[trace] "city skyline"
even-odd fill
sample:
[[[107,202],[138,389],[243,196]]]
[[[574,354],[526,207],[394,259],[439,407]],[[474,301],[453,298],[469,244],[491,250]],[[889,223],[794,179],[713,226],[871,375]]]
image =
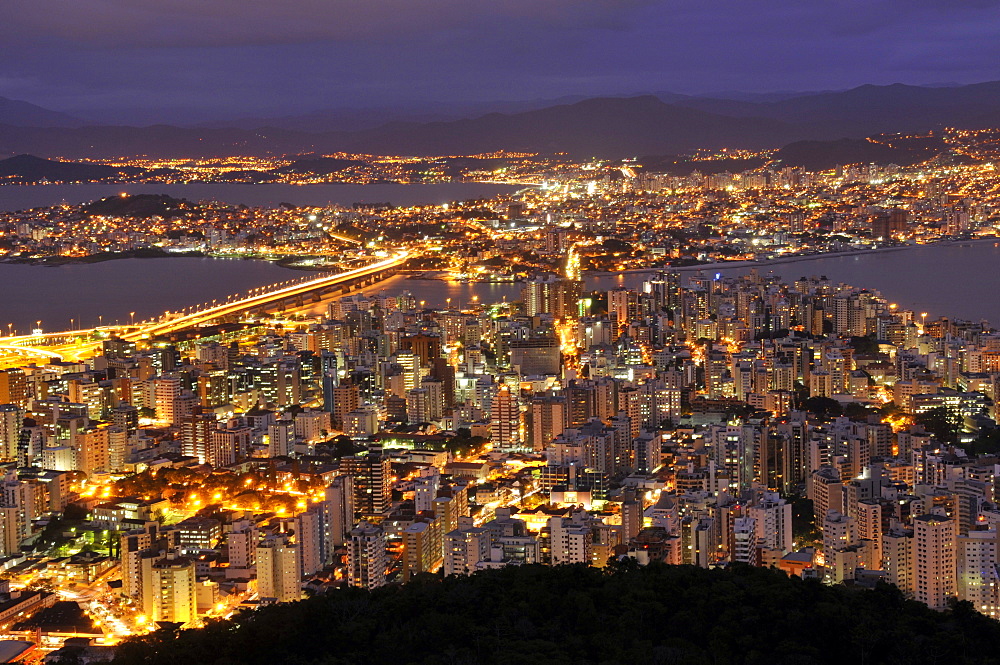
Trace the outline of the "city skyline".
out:
[[[0,660],[31,665],[438,663],[894,663],[995,663],[1000,634],[1000,117],[1000,0],[796,2],[792,0],[294,0],[280,4],[229,0],[39,0],[4,9],[0,91]]]

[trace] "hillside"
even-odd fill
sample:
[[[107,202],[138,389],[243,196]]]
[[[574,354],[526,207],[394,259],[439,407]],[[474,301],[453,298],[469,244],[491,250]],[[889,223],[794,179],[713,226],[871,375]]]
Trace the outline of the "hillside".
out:
[[[946,151],[946,147],[940,140],[900,141],[892,146],[861,139],[842,139],[834,141],[804,141],[791,143],[781,149],[774,155],[774,159],[779,160],[782,166],[802,167],[810,171],[820,171],[834,168],[839,165],[865,163],[892,164],[907,166],[922,162]]]
[[[168,219],[187,216],[197,212],[197,205],[185,199],[178,199],[165,195],[145,194],[109,197],[95,201],[82,207],[82,213],[87,216],[126,217],[145,219],[156,217]]]
[[[948,126],[976,128],[1000,126],[1000,80],[954,87],[928,87],[899,84],[885,85],[864,85],[849,90],[801,95],[773,101],[750,101],[693,97],[676,101],[678,105],[731,116],[767,118],[810,127],[810,138],[837,138],[845,136],[860,137],[878,133],[922,131]]]
[[[516,114],[491,114],[473,119],[416,125],[407,124],[359,133],[351,138],[352,144],[358,150],[362,145],[369,151],[386,152],[395,146],[401,152],[409,154],[470,154],[488,152],[500,149],[547,153],[566,152],[579,157],[601,156],[610,157],[634,156],[639,154],[683,152],[700,147],[734,147],[759,148],[783,143],[800,134],[795,128],[779,121],[754,118],[729,118],[711,113],[667,104],[652,96],[628,98],[598,98]]]
[[[9,179],[16,182],[33,183],[45,180],[52,182],[96,181],[120,178],[125,175],[132,175],[142,169],[120,169],[106,165],[49,160],[26,154],[22,154],[0,161],[0,178]]]
[[[97,127],[41,129],[0,126],[0,152],[89,157],[144,154],[165,157],[204,157],[228,155],[277,155],[340,152],[419,155],[467,155],[501,150],[549,153],[566,152],[578,156],[624,157],[640,154],[681,152],[700,147],[767,147],[806,137],[794,127],[773,119],[729,118],[700,110],[673,106],[651,96],[628,98],[597,98],[520,113],[506,114],[494,113],[471,119],[426,123],[392,123],[365,131],[312,133],[271,128],[248,130],[233,128],[183,128],[162,125],[142,128],[122,127]]]
[[[619,565],[609,572],[582,566],[545,567],[531,564],[440,581],[430,577],[372,592],[349,588],[289,605],[269,607],[176,636],[166,631],[123,643],[114,665],[197,663],[201,665],[271,665],[279,662],[306,665],[361,663],[374,665],[475,663],[571,665],[626,663],[769,665],[820,663],[862,663],[955,664],[996,662],[996,645],[1000,643],[1000,624],[961,604],[953,613],[937,613],[904,598],[893,586],[864,591],[787,578],[783,573],[762,569],[705,570],[691,567]]]
[[[0,97],[0,124],[24,127],[74,127],[84,125],[83,121],[63,113],[47,109],[27,102]]]
[[[371,112],[368,124],[318,118],[306,123],[287,123],[284,128],[270,127],[248,128],[247,124],[192,128],[159,125],[146,127],[95,126],[23,127],[0,114],[0,154],[27,153],[70,158],[139,155],[194,158],[239,155],[255,156],[348,153],[400,154],[419,156],[466,155],[503,150],[548,154],[564,152],[579,158],[612,158],[684,153],[699,148],[772,148],[798,141],[827,141],[897,132],[921,132],[945,126],[976,128],[1000,126],[1000,81],[943,88],[900,85],[880,86],[867,85],[845,91],[746,99],[716,99],[669,94],[585,99],[531,109],[428,122],[395,120],[373,127],[380,114]]]

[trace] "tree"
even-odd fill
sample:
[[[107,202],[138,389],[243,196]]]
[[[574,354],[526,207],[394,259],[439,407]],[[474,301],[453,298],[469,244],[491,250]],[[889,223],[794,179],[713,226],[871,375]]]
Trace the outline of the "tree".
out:
[[[340,435],[334,439],[334,444],[333,448],[334,456],[338,458],[353,455],[360,450],[348,436],[344,435]]]
[[[958,436],[963,427],[963,419],[953,410],[943,406],[933,408],[925,412],[916,414],[915,419],[916,423],[923,426],[925,430],[932,434],[941,442],[948,445],[954,445],[958,443]]]
[[[995,454],[1000,453],[1000,428],[993,428],[995,429],[981,430],[976,440],[969,446],[971,454]]]
[[[858,421],[865,420],[868,416],[878,412],[859,402],[852,402],[845,405],[843,411],[843,415],[853,420]]]
[[[819,396],[807,398],[802,404],[802,408],[819,416],[824,417],[836,417],[841,415],[843,410],[839,402],[831,398]]]

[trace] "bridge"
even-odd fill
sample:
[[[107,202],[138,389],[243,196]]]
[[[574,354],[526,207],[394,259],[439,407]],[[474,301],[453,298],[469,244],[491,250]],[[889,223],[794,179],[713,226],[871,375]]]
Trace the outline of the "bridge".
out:
[[[303,306],[310,302],[317,302],[332,295],[343,294],[381,281],[393,275],[404,262],[413,256],[413,251],[403,250],[385,259],[348,271],[288,281],[252,290],[248,293],[231,297],[220,304],[216,301],[196,308],[192,311],[168,312],[156,319],[125,325],[8,337],[0,337],[0,351],[7,356],[0,363],[8,367],[42,357],[52,359],[85,357],[99,349],[104,338],[113,334],[129,341],[149,339],[236,318],[245,314],[260,314]]]

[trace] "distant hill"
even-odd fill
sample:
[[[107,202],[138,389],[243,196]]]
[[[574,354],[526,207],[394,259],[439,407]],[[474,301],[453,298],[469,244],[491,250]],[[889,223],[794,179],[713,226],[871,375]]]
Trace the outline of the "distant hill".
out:
[[[142,128],[122,127],[93,127],[38,130],[0,126],[0,152],[31,152],[35,154],[101,157],[141,154],[163,156],[205,157],[227,155],[276,155],[342,152],[416,155],[460,155],[504,150],[548,153],[565,152],[578,156],[622,157],[655,152],[680,152],[700,147],[759,147],[779,145],[805,136],[793,126],[769,119],[733,118],[667,104],[652,96],[629,98],[598,98],[521,113],[485,115],[477,118],[435,123],[391,123],[378,128],[356,132],[309,133],[278,129],[191,129],[160,125]]]
[[[352,167],[364,166],[365,162],[357,160],[324,157],[299,158],[287,166],[275,169],[275,172],[282,173],[329,175],[340,172]]]
[[[900,142],[891,146],[862,139],[841,139],[834,141],[803,141],[791,143],[778,151],[773,157],[784,166],[798,166],[810,171],[818,171],[832,169],[839,165],[863,163],[894,164],[901,166],[908,166],[928,160],[945,151],[946,147],[939,139],[924,139]]]
[[[549,99],[540,99],[520,101],[500,101],[464,103],[428,103],[411,106],[401,106],[365,108],[345,108],[320,110],[300,115],[273,117],[247,117],[225,121],[203,122],[196,126],[204,128],[230,128],[253,129],[265,127],[314,133],[333,132],[349,132],[373,129],[387,124],[400,122],[421,123],[447,121],[478,117],[490,113],[516,113],[580,101],[588,97],[578,95]],[[670,99],[663,97],[669,104]]]
[[[345,152],[423,156],[464,155],[503,150],[602,158],[683,153],[698,148],[773,148],[799,141],[826,141],[896,132],[921,132],[946,126],[976,128],[1000,126],[1000,81],[955,87],[883,86],[868,85],[844,91],[803,94],[740,95],[735,99],[717,99],[672,94],[575,99],[542,108],[530,108],[532,103],[507,104],[508,112],[453,118],[444,110],[427,113],[446,117],[427,123],[404,113],[372,113],[365,119],[357,111],[331,112],[281,121],[281,127],[248,127],[257,121],[231,123],[237,125],[191,128],[158,125],[147,127],[75,126],[27,127],[0,119],[0,155],[25,153],[72,158],[147,155],[161,157],[211,157],[233,155],[275,156]],[[339,131],[316,131],[339,126]]]
[[[115,167],[95,164],[49,160],[26,154],[22,154],[0,161],[0,178],[9,178],[19,182],[34,183],[41,181],[58,182],[70,182],[114,179],[126,175],[133,176],[143,169],[120,169]]]
[[[813,93],[770,101],[719,99],[692,97],[674,102],[679,105],[737,117],[764,117],[809,127],[813,138],[859,137],[886,132],[919,132],[946,126],[978,128],[1000,126],[1000,80],[962,86],[932,87],[897,84],[880,86],[866,85],[843,91]]]
[[[393,148],[405,154],[470,154],[504,150],[549,153],[566,152],[579,157],[620,157],[659,152],[681,152],[701,147],[711,148],[724,146],[754,148],[780,144],[800,135],[795,128],[780,121],[755,118],[729,118],[715,114],[668,104],[651,95],[631,98],[598,98],[515,114],[489,114],[478,118],[446,122],[389,126],[352,135],[349,144],[378,152],[390,152]]]
[[[197,205],[185,199],[177,199],[166,195],[144,194],[109,197],[87,204],[82,209],[83,214],[87,216],[130,217],[134,218],[147,219],[154,217],[173,218],[185,217],[197,211]]]
[[[75,127],[86,124],[81,120],[60,112],[50,110],[27,102],[0,97],[0,124],[23,127]]]
[[[263,156],[335,151],[318,146],[320,135],[281,130],[195,129],[158,125],[147,127],[95,126],[72,128],[29,128],[0,125],[0,153],[14,154],[29,153],[44,156],[60,156],[70,158],[109,158],[119,156],[146,155],[161,157],[209,157],[233,155],[258,155]]]
[[[639,163],[645,171],[656,173],[664,173],[677,176],[686,176],[696,171],[704,175],[711,175],[726,172],[735,173],[759,168],[767,163],[767,159],[760,157],[741,159],[694,160],[681,158],[674,155],[666,156],[647,156],[639,159]]]
[[[147,636],[127,639],[118,647],[112,665],[173,665],[179,663],[206,665],[345,665],[548,664],[554,665],[643,664],[682,665],[801,665],[825,663],[959,665],[995,663],[1000,623],[976,612],[967,602],[948,612],[934,612],[886,584],[872,590],[827,586],[817,581],[791,578],[776,570],[738,566],[723,570],[661,565],[639,566],[633,562],[600,569],[579,565],[548,566],[524,565],[441,579],[430,574],[403,585],[370,590],[342,589],[294,603],[268,606],[237,614],[232,621],[214,620],[201,630],[162,629]]]

